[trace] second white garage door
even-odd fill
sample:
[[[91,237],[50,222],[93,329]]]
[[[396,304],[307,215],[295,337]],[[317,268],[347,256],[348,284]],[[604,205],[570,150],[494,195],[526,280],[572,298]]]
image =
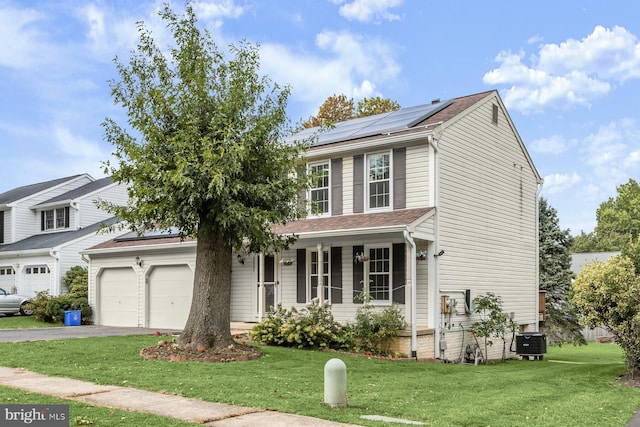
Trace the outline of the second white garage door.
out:
[[[98,307],[97,320],[100,325],[138,327],[138,281],[136,273],[130,268],[110,268],[104,270],[98,279]]]
[[[191,305],[193,286],[193,273],[187,265],[175,265],[173,266],[155,266],[150,273],[148,284],[148,327],[153,328],[184,329]]]

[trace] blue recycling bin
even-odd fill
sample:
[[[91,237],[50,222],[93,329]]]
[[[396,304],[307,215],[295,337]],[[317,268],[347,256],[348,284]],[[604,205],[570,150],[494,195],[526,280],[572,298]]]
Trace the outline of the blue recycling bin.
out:
[[[81,311],[79,310],[70,310],[64,312],[64,322],[65,326],[79,326],[81,323]]]

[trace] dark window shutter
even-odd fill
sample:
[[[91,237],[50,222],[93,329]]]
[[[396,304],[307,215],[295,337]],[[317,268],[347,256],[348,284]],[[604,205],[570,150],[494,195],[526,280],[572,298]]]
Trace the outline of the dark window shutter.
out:
[[[393,150],[393,209],[404,209],[406,206],[406,148],[398,148]]]
[[[393,270],[392,274],[393,286],[392,302],[403,304],[405,303],[405,288],[406,274],[405,251],[405,246],[404,242],[399,244],[393,244],[392,255],[392,264]]]
[[[65,207],[65,228],[69,228],[70,224],[70,220],[69,216],[70,212],[70,208],[69,207]]]
[[[342,247],[331,247],[331,281],[330,279],[331,286],[331,303],[334,304],[338,303],[342,303]]]
[[[343,215],[343,202],[342,173],[343,169],[342,164],[342,158],[337,159],[331,159],[331,215]]]
[[[361,294],[363,290],[364,268],[364,263],[354,263],[353,272],[353,303],[363,303],[361,298]],[[364,252],[364,246],[353,246],[353,259],[359,253]]]
[[[5,233],[4,226],[4,211],[0,211],[0,243],[4,243],[4,231]]]
[[[357,155],[353,157],[353,213],[360,213],[364,212],[364,155]]]
[[[44,231],[45,229],[45,211],[42,211],[41,214],[41,231]]]
[[[296,252],[297,283],[297,303],[307,303],[306,296],[306,249],[298,249]]]

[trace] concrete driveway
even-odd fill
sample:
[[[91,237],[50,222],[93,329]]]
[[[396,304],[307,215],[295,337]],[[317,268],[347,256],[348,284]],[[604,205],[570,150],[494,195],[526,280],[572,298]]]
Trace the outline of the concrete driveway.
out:
[[[82,325],[80,326],[70,326],[43,328],[19,329],[10,329],[0,330],[0,342],[38,341],[43,340],[51,340],[71,338],[102,337],[107,336],[142,335],[154,335],[155,329],[144,328],[122,327],[99,326],[93,325]],[[177,333],[180,331],[160,330],[164,333],[170,332]]]

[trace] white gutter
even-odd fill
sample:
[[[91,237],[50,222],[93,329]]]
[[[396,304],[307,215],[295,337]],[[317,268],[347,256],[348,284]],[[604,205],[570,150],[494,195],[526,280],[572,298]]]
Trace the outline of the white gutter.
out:
[[[439,273],[439,257],[435,255],[439,253],[439,172],[440,172],[438,159],[439,149],[439,141],[432,137],[429,142],[430,149],[429,154],[430,163],[429,168],[430,172],[429,183],[429,196],[431,203],[435,208],[433,223],[435,239],[433,244],[429,246],[428,256],[429,261],[428,270],[428,283],[434,285],[427,288],[432,291],[427,295],[430,326],[434,329],[434,358],[440,358],[440,322],[438,318],[440,298]],[[441,127],[440,138],[444,131],[442,123]]]
[[[310,148],[305,155],[305,157],[312,157],[323,156],[329,153],[335,154],[354,151],[371,150],[377,147],[385,146],[399,142],[411,142],[426,139],[428,136],[433,134],[433,130],[426,130],[408,134],[389,136],[391,134],[386,134],[379,139],[374,141],[370,140],[345,144],[345,145],[336,146],[333,144],[328,144]],[[428,124],[424,126],[432,126],[435,124]]]
[[[417,287],[416,257],[416,244],[406,229],[403,233],[405,239],[411,248],[410,260],[409,261],[411,272],[411,358],[417,358],[417,305]]]
[[[148,251],[154,251],[177,248],[183,248],[191,246],[196,246],[197,244],[196,240],[184,241],[186,242],[140,245],[136,245],[120,247],[89,249],[80,251],[81,255],[94,255],[101,254],[122,253]]]

